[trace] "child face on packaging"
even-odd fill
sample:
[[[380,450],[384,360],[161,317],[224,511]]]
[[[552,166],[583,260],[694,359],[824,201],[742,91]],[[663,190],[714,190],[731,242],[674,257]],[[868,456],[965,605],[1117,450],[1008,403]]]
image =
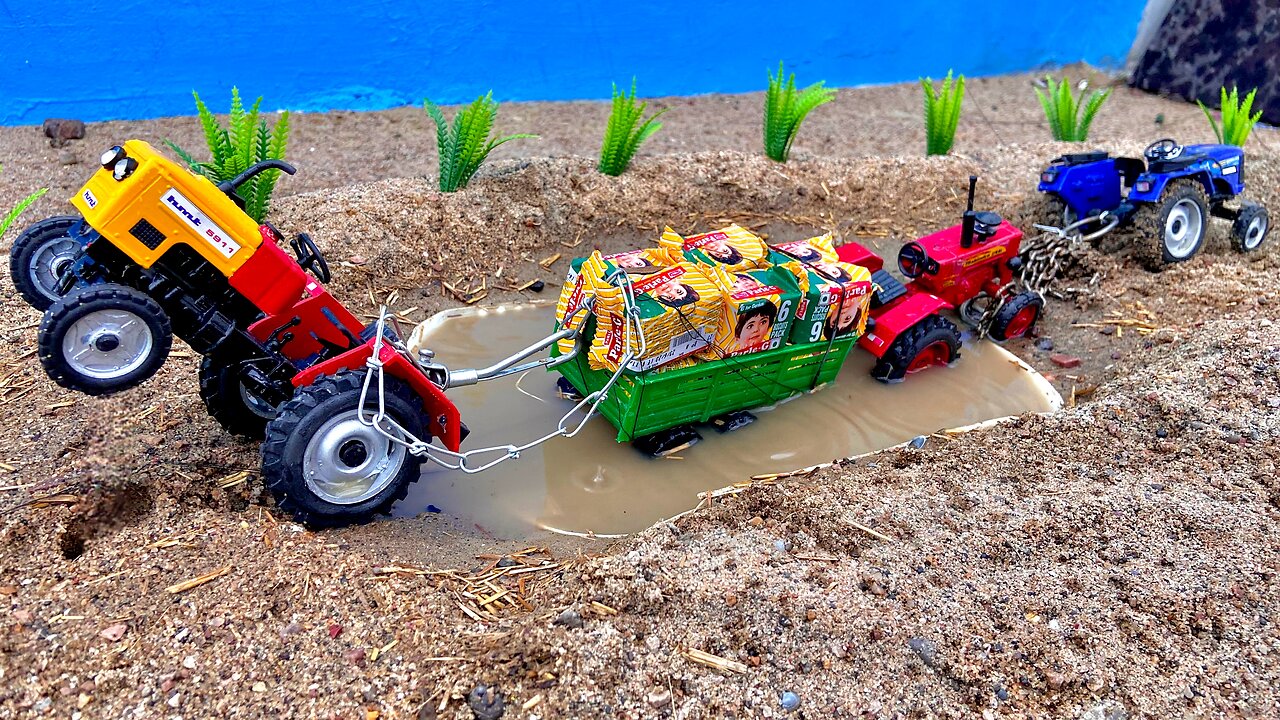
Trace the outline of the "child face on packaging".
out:
[[[822,256],[816,249],[809,245],[805,244],[800,244],[790,249],[789,253],[794,257],[804,262],[814,263],[822,261]]]
[[[701,246],[702,251],[717,261],[728,264],[735,264],[743,259],[737,250],[719,238],[712,238]]]
[[[845,303],[841,308],[837,324],[838,330],[842,332],[854,326],[858,318],[860,310],[860,303],[850,300]]]
[[[760,346],[769,339],[773,324],[767,315],[755,315],[745,322],[737,339],[736,346],[738,350]]]
[[[689,288],[676,280],[671,280],[657,289],[656,294],[657,298],[664,303],[671,306],[677,306],[686,302],[689,296]]]
[[[734,281],[733,292],[738,293],[752,291],[761,287],[761,283],[749,275],[743,274],[735,274]]]
[[[645,267],[649,264],[646,259],[638,254],[624,254],[613,258],[616,265],[622,268],[641,268]]]
[[[820,274],[829,279],[844,282],[848,281],[850,277],[844,269],[833,263],[827,262],[817,262],[812,265]]]

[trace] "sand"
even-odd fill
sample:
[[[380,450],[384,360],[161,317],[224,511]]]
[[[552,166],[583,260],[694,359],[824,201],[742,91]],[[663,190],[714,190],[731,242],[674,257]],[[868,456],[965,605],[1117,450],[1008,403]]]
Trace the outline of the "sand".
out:
[[[205,413],[195,390],[196,358],[178,356],[144,386],[106,399],[71,396],[48,381],[32,355],[37,318],[4,281],[0,396],[5,434],[0,531],[0,715],[12,717],[476,717],[465,696],[481,683],[497,689],[509,717],[783,717],[782,692],[797,694],[796,717],[1272,717],[1280,710],[1278,551],[1280,382],[1276,239],[1250,257],[1231,252],[1221,222],[1197,259],[1154,275],[1121,255],[1089,255],[1101,284],[1086,300],[1049,302],[1040,337],[1084,364],[1063,370],[1030,338],[1007,347],[1051,377],[1072,407],[965,434],[932,436],[921,450],[895,450],[799,478],[763,484],[617,543],[545,539],[557,567],[495,582],[529,603],[478,621],[466,613],[465,577],[521,546],[435,515],[314,534],[277,515],[255,477],[257,446],[225,435]],[[831,227],[845,238],[904,239],[958,221],[965,177],[980,174],[979,204],[1025,222],[1038,166],[1069,146],[1048,142],[1025,75],[977,81],[954,157],[924,159],[913,85],[845,91],[804,128],[793,161],[782,167],[758,156],[757,95],[667,99],[669,124],[621,179],[600,177],[591,158],[606,109],[594,103],[504,105],[500,128],[542,132],[541,141],[506,145],[466,191],[444,196],[432,190],[432,135],[419,109],[300,116],[293,154],[303,172],[283,184],[274,218],[286,232],[310,230],[335,266],[334,291],[362,313],[387,300],[412,320],[460,302],[441,287],[484,277],[559,282],[566,259],[543,269],[537,260],[642,242],[661,224],[700,229],[733,218],[782,238]],[[131,136],[197,142],[190,118],[96,125],[71,149],[83,162],[64,167],[35,128],[0,129],[1,206],[42,184],[56,187],[27,219],[53,213],[86,175],[100,146]],[[1204,141],[1209,131],[1197,108],[1118,88],[1095,127],[1096,145],[1131,154],[1161,135]],[[1278,207],[1276,134],[1260,130],[1248,147],[1251,198]],[[1113,324],[1145,310],[1161,330],[1146,337]],[[165,588],[226,567],[225,575],[175,595]],[[691,650],[733,661],[726,671],[689,660]],[[534,297],[491,287],[488,301]]]

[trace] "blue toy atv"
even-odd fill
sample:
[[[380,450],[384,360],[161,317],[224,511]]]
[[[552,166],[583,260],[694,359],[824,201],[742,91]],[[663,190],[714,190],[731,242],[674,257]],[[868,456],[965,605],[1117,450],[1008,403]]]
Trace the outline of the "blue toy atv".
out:
[[[1232,220],[1231,241],[1238,252],[1255,251],[1265,239],[1270,226],[1267,212],[1260,204],[1242,203],[1238,209],[1226,207],[1244,191],[1244,153],[1240,147],[1216,144],[1180,145],[1171,139],[1162,139],[1145,148],[1143,159],[1110,156],[1104,151],[1065,155],[1054,160],[1041,174],[1038,190],[1045,195],[1040,213],[1041,227],[1074,233],[1092,240],[1119,226],[1132,226],[1138,237],[1133,249],[1137,258],[1151,269],[1192,258],[1203,246],[1209,216]]]

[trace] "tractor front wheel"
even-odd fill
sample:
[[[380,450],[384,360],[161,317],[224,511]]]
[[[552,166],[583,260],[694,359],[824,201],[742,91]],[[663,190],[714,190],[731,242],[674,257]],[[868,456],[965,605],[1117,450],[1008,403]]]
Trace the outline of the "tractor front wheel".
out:
[[[1182,179],[1170,183],[1158,204],[1145,205],[1139,209],[1135,224],[1139,236],[1135,245],[1135,255],[1148,269],[1157,270],[1164,265],[1188,260],[1200,250],[1205,239],[1209,214],[1207,200],[1202,186],[1196,180]]]
[[[250,391],[242,382],[238,363],[221,362],[207,356],[202,360],[199,370],[200,395],[210,415],[229,433],[260,441],[264,436],[267,423],[277,415],[276,408]]]
[[[1269,230],[1269,219],[1268,214],[1262,206],[1254,204],[1248,204],[1243,206],[1233,224],[1231,232],[1232,245],[1235,250],[1242,253],[1251,252],[1258,249],[1265,239]]]
[[[889,383],[901,382],[907,375],[935,366],[952,364],[960,357],[961,334],[952,322],[937,315],[930,315],[899,335],[872,370],[871,374],[875,379]]]
[[[50,378],[63,387],[93,395],[109,394],[133,387],[151,377],[167,359],[172,343],[170,322],[160,306],[148,296],[134,289],[114,284],[102,284],[75,290],[51,305],[46,311],[38,332],[38,347],[40,360]]]
[[[1037,292],[1025,291],[1012,297],[998,309],[987,334],[994,340],[999,342],[1024,336],[1032,328],[1039,318],[1044,304],[1043,298]]]
[[[360,398],[366,370],[321,377],[314,384],[298,390],[294,397],[279,408],[278,415],[266,424],[266,438],[262,446],[262,474],[265,486],[273,494],[279,507],[310,528],[333,527],[366,522],[376,514],[388,512],[393,504],[406,496],[410,484],[419,478],[421,461],[402,443],[411,441],[406,432],[426,441],[420,399],[403,383],[391,377],[385,378],[383,400],[386,416],[377,427],[364,423],[378,412],[377,384],[372,384],[361,409]]]
[[[35,309],[45,311],[60,297],[55,288],[63,271],[76,259],[81,251],[80,243],[70,237],[70,229],[82,220],[77,216],[54,216],[33,224],[21,233],[14,242],[10,252],[11,277],[15,287],[26,301]]]

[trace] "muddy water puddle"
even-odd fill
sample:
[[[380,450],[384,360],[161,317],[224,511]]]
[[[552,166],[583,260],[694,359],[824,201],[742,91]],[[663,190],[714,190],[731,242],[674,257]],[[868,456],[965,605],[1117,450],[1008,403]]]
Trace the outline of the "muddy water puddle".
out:
[[[759,420],[743,429],[721,435],[709,427],[699,427],[704,440],[673,458],[652,459],[615,440],[616,430],[602,417],[593,417],[575,438],[557,438],[484,472],[470,475],[427,464],[422,478],[394,511],[402,518],[435,509],[506,539],[526,537],[546,529],[611,534],[635,532],[695,506],[698,493],[730,485],[754,474],[792,470],[890,447],[919,435],[1026,412],[1052,410],[1058,395],[1040,376],[993,343],[969,341],[955,366],[917,373],[898,385],[885,385],[870,378],[871,355],[855,347],[834,384],[757,413]],[[526,374],[448,391],[472,433],[463,448],[523,443],[551,431],[572,404],[555,393],[556,373],[536,369]],[[432,320],[424,343],[436,351],[438,360],[452,368],[484,367],[550,333],[555,308],[548,303],[446,311]]]

